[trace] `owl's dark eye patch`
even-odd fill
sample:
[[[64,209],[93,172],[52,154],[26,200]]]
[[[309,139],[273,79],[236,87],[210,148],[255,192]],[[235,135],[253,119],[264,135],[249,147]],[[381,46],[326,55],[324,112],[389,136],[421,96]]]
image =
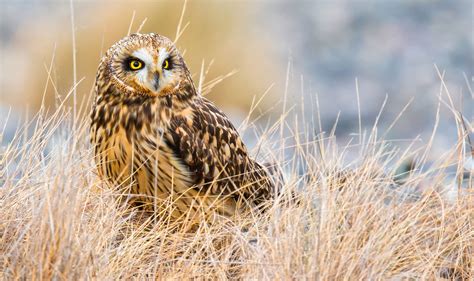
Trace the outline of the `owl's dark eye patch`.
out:
[[[141,69],[145,66],[144,62],[139,59],[132,57],[128,58],[124,61],[124,66],[125,70],[130,71],[136,71]]]
[[[168,70],[172,68],[173,66],[173,65],[172,61],[170,57],[169,57],[165,59],[162,64],[162,68],[166,70]]]

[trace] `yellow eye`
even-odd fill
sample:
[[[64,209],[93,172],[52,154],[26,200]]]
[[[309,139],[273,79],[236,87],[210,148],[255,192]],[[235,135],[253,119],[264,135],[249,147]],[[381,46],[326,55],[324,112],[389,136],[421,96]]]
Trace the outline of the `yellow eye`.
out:
[[[129,62],[129,66],[131,70],[138,70],[142,68],[143,67],[143,63],[141,61],[137,60],[132,60]]]
[[[167,70],[168,68],[169,70],[169,60],[167,59],[165,60],[164,60],[163,64],[163,68]]]

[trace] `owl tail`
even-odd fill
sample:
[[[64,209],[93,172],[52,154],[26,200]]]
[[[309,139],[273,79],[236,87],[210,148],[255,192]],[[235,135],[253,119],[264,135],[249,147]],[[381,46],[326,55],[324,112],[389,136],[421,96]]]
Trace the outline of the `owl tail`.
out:
[[[284,176],[281,167],[275,162],[267,162],[262,165],[267,177],[273,187],[276,196],[280,192],[284,185]]]
[[[252,164],[251,175],[252,181],[256,184],[253,184],[252,188],[251,193],[255,199],[262,201],[277,197],[281,191],[283,187],[284,183],[284,179],[283,174],[277,163],[268,162],[263,164],[263,165],[255,161]]]

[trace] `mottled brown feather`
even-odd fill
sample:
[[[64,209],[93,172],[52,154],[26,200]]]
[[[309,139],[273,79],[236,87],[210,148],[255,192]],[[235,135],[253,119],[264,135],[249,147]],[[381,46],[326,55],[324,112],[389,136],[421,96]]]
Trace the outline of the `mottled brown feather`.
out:
[[[190,211],[206,213],[211,210],[215,210],[222,214],[231,215],[243,207],[255,206],[272,197],[276,191],[272,180],[265,169],[251,158],[237,131],[224,113],[196,92],[191,76],[182,57],[169,39],[156,34],[135,34],[121,40],[109,49],[99,65],[95,88],[96,96],[91,116],[91,141],[94,147],[99,175],[112,184],[119,187],[128,194],[127,200],[145,205],[159,211],[166,211],[176,218],[188,215]],[[159,93],[147,92],[146,87],[130,73],[121,69],[121,61],[135,51],[144,49],[159,61],[161,52],[166,52],[173,61],[173,69],[160,73],[167,76]]]

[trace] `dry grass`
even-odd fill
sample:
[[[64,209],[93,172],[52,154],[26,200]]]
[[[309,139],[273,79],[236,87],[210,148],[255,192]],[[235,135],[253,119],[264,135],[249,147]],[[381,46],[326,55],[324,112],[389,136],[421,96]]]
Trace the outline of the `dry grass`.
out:
[[[258,151],[268,152],[265,158],[275,160],[287,171],[283,192],[266,213],[210,224],[204,222],[192,230],[185,224],[175,225],[165,217],[152,217],[119,205],[113,191],[97,177],[88,138],[88,122],[87,113],[89,107],[87,101],[77,110],[66,106],[65,101],[75,98],[75,87],[62,99],[53,83],[58,108],[48,113],[43,105],[31,122],[20,127],[14,140],[0,150],[0,279],[95,279],[99,280],[134,279],[222,279],[231,278],[279,280],[284,279],[348,280],[367,279],[373,280],[428,279],[442,278],[472,280],[474,276],[474,195],[471,189],[458,188],[454,196],[446,196],[446,185],[455,183],[462,170],[452,177],[444,170],[450,166],[463,166],[463,141],[427,169],[423,169],[432,144],[432,139],[422,148],[399,151],[377,134],[376,125],[367,135],[360,130],[357,144],[340,147],[336,144],[334,132],[315,134],[301,128],[309,128],[301,118],[291,122],[288,112],[273,126],[263,132]],[[394,183],[395,168],[408,159],[417,159],[415,170],[407,174],[402,183]],[[226,76],[219,77],[206,84],[201,72],[199,84],[206,93]],[[466,135],[461,117],[456,114],[460,140]],[[297,204],[282,200],[291,194],[298,194]],[[52,82],[51,75],[53,61],[48,70],[48,83]],[[270,139],[278,139],[275,145],[268,145]],[[251,127],[247,119],[241,129]],[[440,74],[444,92],[449,93]],[[348,151],[358,156],[349,160]]]
[[[117,204],[113,192],[97,178],[88,141],[87,118],[81,118],[74,127],[71,110],[62,106],[50,115],[42,111],[18,132],[14,140],[1,151],[0,217],[0,279],[60,279],[177,278],[230,278],[238,276],[247,279],[392,279],[411,278],[436,279],[442,277],[472,279],[474,267],[474,196],[464,191],[453,200],[447,200],[442,191],[446,183],[445,167],[458,161],[458,151],[454,150],[428,171],[411,173],[401,185],[394,184],[392,166],[405,158],[422,157],[424,150],[397,152],[387,148],[389,143],[376,138],[376,130],[358,147],[359,155],[350,168],[343,167],[347,147],[341,152],[334,142],[334,135],[312,142],[302,141],[310,136],[298,134],[285,140],[288,147],[293,147],[294,156],[286,159],[285,169],[288,173],[282,198],[292,192],[298,193],[300,199],[298,204],[276,199],[268,213],[239,220],[200,225],[193,232],[182,225],[174,225],[162,217],[151,218]],[[273,153],[277,160],[281,153]]]

